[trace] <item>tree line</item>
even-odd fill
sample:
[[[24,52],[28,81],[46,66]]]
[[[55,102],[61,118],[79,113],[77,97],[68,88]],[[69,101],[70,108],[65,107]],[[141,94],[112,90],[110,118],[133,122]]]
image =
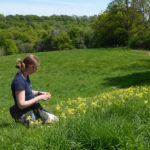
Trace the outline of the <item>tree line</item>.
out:
[[[44,16],[40,17],[35,15],[25,15],[27,16],[19,15],[11,15],[5,16],[1,14],[0,15],[0,54],[3,55],[13,54],[20,53],[48,51],[55,50],[71,49],[76,48],[78,49],[94,47],[94,43],[92,43],[92,38],[93,32],[91,28],[91,24],[92,24],[96,17],[97,16],[89,16],[91,17],[84,16],[78,17],[80,16],[75,16],[59,15],[61,16],[54,15],[47,17],[49,16]]]
[[[102,46],[128,46],[132,48],[141,49],[150,49],[150,0],[113,0],[108,6],[107,10],[102,14],[99,15],[96,19],[93,25],[93,28],[96,40],[99,45],[99,47]]]
[[[6,55],[20,53],[48,51],[56,50],[73,49],[94,48],[108,46],[128,46],[132,48],[141,49],[150,49],[150,0],[113,0],[108,6],[106,10],[102,13],[98,15],[88,17],[86,16],[77,16],[57,15],[47,16],[25,15],[27,16],[19,15],[11,15],[5,16],[0,13],[0,55]]]

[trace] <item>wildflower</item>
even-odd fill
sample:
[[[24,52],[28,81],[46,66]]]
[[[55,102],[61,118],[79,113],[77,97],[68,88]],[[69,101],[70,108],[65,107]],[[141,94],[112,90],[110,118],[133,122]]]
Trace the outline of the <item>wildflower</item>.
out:
[[[68,105],[71,105],[72,103],[70,99],[67,101]]]
[[[125,101],[123,98],[122,102],[124,103]]]
[[[133,90],[132,92],[131,90],[129,93],[130,96],[133,96],[134,94]]]
[[[42,124],[43,122],[40,118],[38,121],[38,124]]]
[[[61,101],[60,104],[60,105],[64,105],[65,103],[65,101]]]
[[[102,106],[101,110],[102,108],[102,112],[105,112],[105,110]]]
[[[143,88],[143,92],[146,93],[148,92],[148,89],[144,87]]]
[[[147,104],[148,102],[148,100],[146,100],[145,99],[144,104]]]
[[[86,104],[84,103],[83,103],[79,104],[79,106],[77,108],[77,109],[82,110],[84,107],[85,109]]]
[[[40,124],[39,123],[37,119],[34,123],[36,125]]]
[[[33,118],[30,116],[31,115],[27,116],[26,121],[29,121]]]
[[[72,100],[72,103],[76,103],[76,100]]]
[[[60,110],[60,106],[58,104],[56,107],[56,110]]]
[[[31,120],[30,125],[34,125],[34,122],[32,121]]]
[[[96,107],[97,106],[97,102],[93,102],[92,101],[91,106]]]
[[[79,97],[77,98],[78,102],[81,102],[86,101],[86,98],[83,98]]]
[[[61,117],[65,119],[66,117],[65,113],[63,112],[61,115]]]
[[[86,112],[86,110],[81,111],[85,114]]]
[[[139,93],[135,95],[138,97],[141,98],[143,95],[143,93]]]
[[[68,108],[68,114],[73,115],[74,113],[74,109],[70,108],[69,110]]]

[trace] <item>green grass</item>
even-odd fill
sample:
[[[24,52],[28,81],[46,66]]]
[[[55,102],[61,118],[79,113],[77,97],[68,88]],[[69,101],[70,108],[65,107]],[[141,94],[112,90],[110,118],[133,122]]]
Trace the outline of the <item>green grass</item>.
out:
[[[103,48],[99,49],[94,49],[48,52],[34,54],[40,58],[41,64],[39,70],[30,77],[34,90],[50,91],[52,95],[52,99],[45,102],[40,102],[43,106],[51,110],[60,117],[60,121],[57,123],[28,128],[20,124],[16,124],[9,114],[8,110],[11,105],[13,105],[13,99],[11,94],[10,85],[17,71],[14,66],[16,62],[17,58],[22,58],[27,54],[21,54],[9,56],[1,56],[0,59],[0,144],[0,149],[27,149],[32,150],[36,149],[65,150],[112,150],[116,149],[120,150],[146,150],[150,149],[150,110],[150,92],[149,94],[150,86],[150,54],[146,51],[137,51],[125,48]],[[59,105],[60,109],[57,109]]]

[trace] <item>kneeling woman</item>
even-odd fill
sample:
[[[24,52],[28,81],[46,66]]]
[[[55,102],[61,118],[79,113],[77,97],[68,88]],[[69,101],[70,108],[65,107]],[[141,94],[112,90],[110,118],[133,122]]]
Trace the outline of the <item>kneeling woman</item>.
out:
[[[35,56],[33,55],[27,55],[23,60],[19,59],[18,60],[16,66],[20,71],[17,73],[11,85],[12,93],[15,103],[15,105],[10,108],[10,112],[12,116],[15,120],[17,122],[28,124],[29,122],[29,120],[33,122],[34,122],[39,119],[40,119],[45,123],[50,123],[54,121],[58,121],[58,118],[51,112],[41,107],[41,105],[37,102],[41,100],[44,101],[45,101],[51,98],[51,95],[47,92],[41,92],[32,90],[32,86],[30,82],[29,75],[30,75],[37,71],[38,67],[39,67],[40,63],[39,59]]]

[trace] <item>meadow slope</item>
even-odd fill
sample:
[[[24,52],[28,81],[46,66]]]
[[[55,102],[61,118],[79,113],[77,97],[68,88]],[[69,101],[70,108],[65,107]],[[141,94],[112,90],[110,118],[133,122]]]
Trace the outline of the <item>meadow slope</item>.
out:
[[[36,149],[65,150],[78,150],[80,149],[85,150],[89,149],[104,150],[118,149],[125,150],[129,149],[146,150],[150,149],[150,118],[150,99],[150,54],[146,51],[137,51],[126,48],[110,48],[58,51],[38,53],[33,54],[40,58],[41,64],[37,72],[30,77],[34,90],[49,91],[52,95],[52,99],[45,102],[40,102],[43,106],[52,111],[60,117],[60,121],[50,125],[45,125],[37,124],[28,128],[20,124],[16,124],[11,117],[8,111],[13,102],[10,87],[12,80],[17,71],[18,70],[14,68],[17,58],[23,58],[26,54],[22,54],[0,57],[0,144],[0,149],[27,149],[32,150]]]

